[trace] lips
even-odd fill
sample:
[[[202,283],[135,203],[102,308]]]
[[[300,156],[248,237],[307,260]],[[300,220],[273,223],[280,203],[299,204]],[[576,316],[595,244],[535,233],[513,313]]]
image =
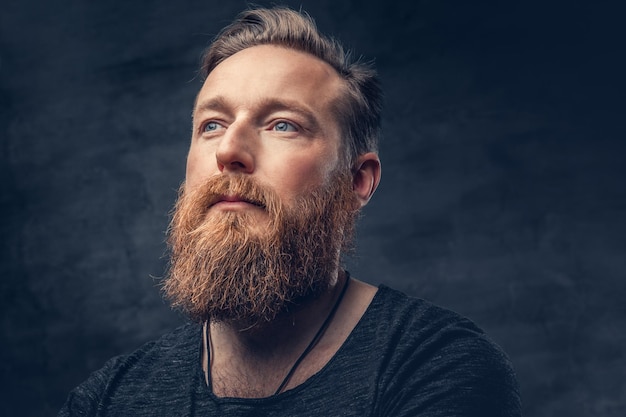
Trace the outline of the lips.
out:
[[[211,205],[212,206],[222,202],[232,203],[236,203],[238,202],[250,204],[264,209],[265,207],[261,202],[253,200],[248,199],[240,196],[234,195],[222,195],[217,197]]]

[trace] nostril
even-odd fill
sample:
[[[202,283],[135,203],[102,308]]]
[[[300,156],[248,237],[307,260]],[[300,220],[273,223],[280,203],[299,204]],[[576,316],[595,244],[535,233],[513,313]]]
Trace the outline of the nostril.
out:
[[[234,161],[230,164],[234,167],[241,168],[245,168],[245,166],[242,162],[238,161]]]
[[[220,171],[239,171],[248,173],[253,171],[253,161],[251,156],[245,155],[229,155],[227,158],[224,154],[220,155],[218,153],[217,158],[217,166]]]

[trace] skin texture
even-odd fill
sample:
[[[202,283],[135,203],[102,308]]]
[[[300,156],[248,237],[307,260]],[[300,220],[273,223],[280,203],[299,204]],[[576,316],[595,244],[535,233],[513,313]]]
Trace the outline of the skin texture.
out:
[[[223,61],[210,73],[198,95],[194,112],[193,133],[187,161],[186,188],[193,189],[213,175],[250,175],[260,183],[271,187],[285,204],[292,205],[299,197],[327,184],[333,172],[340,167],[341,132],[332,110],[332,103],[346,88],[343,81],[331,66],[306,53],[271,45],[262,45],[243,50]],[[340,272],[335,270],[329,291],[285,317],[280,317],[263,328],[248,329],[235,323],[211,323],[211,380],[214,393],[219,396],[262,397],[271,395],[309,342],[327,315],[338,293]],[[345,340],[369,304],[377,289],[354,279],[333,321],[319,344],[299,367],[286,389],[297,386],[324,366]],[[380,163],[376,154],[367,153],[358,157],[353,168],[353,189],[361,206],[365,205],[377,187],[380,177]],[[224,211],[245,211],[259,218],[257,233],[262,233],[267,215],[263,209],[239,199],[234,195],[227,195],[208,209],[207,216]],[[204,370],[208,369],[205,350]]]

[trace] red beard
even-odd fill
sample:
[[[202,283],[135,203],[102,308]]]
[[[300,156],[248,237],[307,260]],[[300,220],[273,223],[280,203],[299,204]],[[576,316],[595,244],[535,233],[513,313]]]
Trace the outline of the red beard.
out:
[[[352,188],[352,177],[345,174],[336,174],[329,185],[299,198],[298,202],[292,207],[284,205],[272,190],[243,175],[221,175],[212,177],[202,186],[188,193],[181,189],[168,234],[168,243],[171,249],[169,274],[164,284],[165,293],[175,307],[180,308],[194,320],[233,321],[254,325],[270,321],[293,306],[318,296],[327,290],[338,268],[341,252],[350,248],[359,205]],[[213,212],[207,215],[207,210],[219,195],[234,194],[264,208],[268,219],[260,222],[252,212]]]

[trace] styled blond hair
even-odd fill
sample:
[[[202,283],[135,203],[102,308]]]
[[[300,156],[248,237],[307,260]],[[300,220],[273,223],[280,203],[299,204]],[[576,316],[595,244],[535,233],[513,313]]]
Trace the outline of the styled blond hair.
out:
[[[232,23],[227,26],[218,34],[204,54],[201,66],[202,76],[207,77],[216,66],[229,57],[247,48],[260,45],[276,45],[308,53],[324,61],[334,68],[344,81],[347,87],[335,104],[335,109],[338,115],[338,122],[343,134],[344,155],[347,166],[352,167],[357,157],[365,152],[377,152],[380,133],[380,115],[382,108],[382,95],[376,72],[370,66],[352,58],[350,53],[345,51],[341,44],[335,40],[320,33],[314,21],[308,14],[283,7],[254,8],[241,12]]]

